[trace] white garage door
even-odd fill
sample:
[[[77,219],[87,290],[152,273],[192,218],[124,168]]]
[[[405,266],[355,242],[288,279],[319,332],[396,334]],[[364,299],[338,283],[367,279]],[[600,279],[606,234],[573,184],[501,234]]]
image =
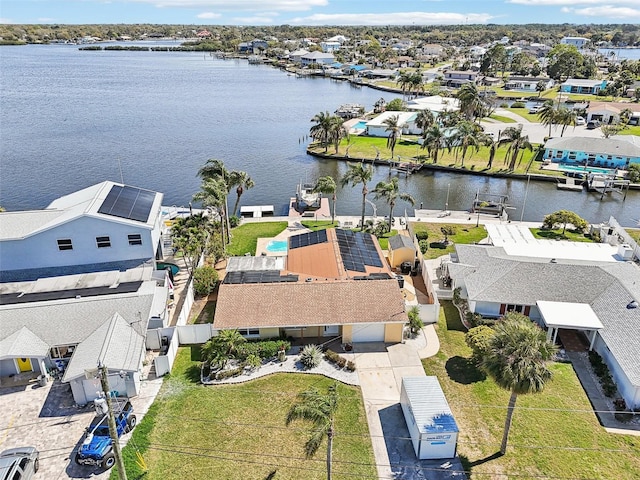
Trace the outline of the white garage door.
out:
[[[354,343],[359,342],[383,342],[384,340],[385,325],[378,323],[372,323],[368,324],[357,324],[353,325],[352,340]]]

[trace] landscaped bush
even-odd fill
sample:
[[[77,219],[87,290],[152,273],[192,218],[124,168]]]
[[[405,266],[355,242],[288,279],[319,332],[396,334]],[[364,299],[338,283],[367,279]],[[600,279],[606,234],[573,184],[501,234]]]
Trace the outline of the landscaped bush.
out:
[[[416,336],[424,326],[424,323],[420,317],[419,312],[419,308],[416,306],[412,306],[408,313],[409,322],[406,324],[409,326],[410,330],[412,336]]]
[[[428,240],[424,239],[426,240],[420,240],[419,243],[419,247],[422,254],[425,254],[427,251],[429,247],[429,243]]]
[[[481,361],[490,348],[490,344],[491,340],[495,334],[495,332],[492,328],[482,325],[470,329],[465,335],[465,342],[473,351],[473,357],[476,362]]]
[[[590,351],[588,354],[591,365],[595,374],[599,377],[603,392],[608,397],[614,397],[617,391],[617,388],[606,364],[598,353],[594,351]]]
[[[241,374],[243,370],[242,366],[236,368],[224,370],[221,370],[216,373],[215,378],[217,380],[221,380],[237,376]]]
[[[501,109],[502,108],[509,108],[509,107],[508,103],[504,102],[503,102],[499,105]]]
[[[229,217],[229,223],[231,228],[233,228],[237,227],[240,223],[240,219],[238,216],[234,215],[233,215]]]
[[[355,371],[356,370],[356,366],[354,362],[352,361],[348,361],[346,366],[347,370],[351,371]]]
[[[194,274],[194,290],[196,295],[201,296],[207,295],[214,290],[219,280],[218,273],[213,266],[203,266],[195,269]]]
[[[311,369],[316,367],[320,365],[322,358],[322,352],[320,348],[315,345],[311,344],[305,346],[300,354],[300,360],[303,366],[307,369]]]
[[[291,345],[289,341],[281,339],[274,339],[272,340],[257,340],[253,341],[251,340],[239,346],[238,349],[237,355],[239,359],[243,360],[247,359],[250,355],[255,355],[262,359],[267,359],[275,357],[277,355],[278,351],[284,349],[285,351],[289,349]]]
[[[511,107],[512,108],[525,108],[525,103],[523,102],[521,102],[517,101],[519,102],[514,102]]]
[[[481,314],[472,312],[470,312],[470,311],[466,313],[466,317],[465,318],[467,322],[471,327],[475,327],[480,326],[485,324],[484,320]]]
[[[329,349],[325,350],[325,358],[330,362],[336,365],[340,368],[346,368],[351,371],[355,371],[355,364],[352,362],[341,356],[335,352]]]
[[[415,233],[416,239],[419,241],[423,240],[427,240],[429,235],[428,231],[424,230],[422,230]]]

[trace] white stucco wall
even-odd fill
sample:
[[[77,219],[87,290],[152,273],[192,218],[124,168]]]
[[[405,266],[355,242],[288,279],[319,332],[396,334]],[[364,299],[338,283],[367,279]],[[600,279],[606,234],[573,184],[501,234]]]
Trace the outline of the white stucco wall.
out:
[[[3,241],[0,245],[0,264],[3,270],[11,270],[88,264],[129,260],[154,257],[154,252],[160,233],[153,233],[145,224],[140,226],[90,217],[81,217],[74,220],[32,236],[19,240]],[[73,250],[59,250],[57,239],[72,239]],[[98,248],[96,242],[97,236],[109,236],[111,243],[110,247]],[[141,234],[142,245],[129,245],[128,234]]]
[[[606,345],[602,338],[598,333],[594,346],[594,350],[602,356],[609,369],[620,394],[629,408],[640,408],[640,385],[633,385],[624,372]]]

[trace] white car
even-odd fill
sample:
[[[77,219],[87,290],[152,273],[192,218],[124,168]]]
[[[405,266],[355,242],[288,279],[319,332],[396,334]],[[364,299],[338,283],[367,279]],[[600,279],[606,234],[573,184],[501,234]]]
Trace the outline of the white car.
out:
[[[529,109],[529,113],[532,114],[536,114],[540,112],[541,109],[542,111],[543,106],[541,105],[535,105]]]
[[[579,126],[586,125],[586,120],[582,117],[578,116],[575,121],[575,125]]]

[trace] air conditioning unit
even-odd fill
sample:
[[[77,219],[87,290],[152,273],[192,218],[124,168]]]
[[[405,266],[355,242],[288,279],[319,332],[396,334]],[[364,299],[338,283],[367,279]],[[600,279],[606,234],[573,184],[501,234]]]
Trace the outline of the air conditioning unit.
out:
[[[618,255],[621,259],[626,261],[631,260],[632,260],[633,256],[633,250],[629,244],[620,244],[618,247]]]

